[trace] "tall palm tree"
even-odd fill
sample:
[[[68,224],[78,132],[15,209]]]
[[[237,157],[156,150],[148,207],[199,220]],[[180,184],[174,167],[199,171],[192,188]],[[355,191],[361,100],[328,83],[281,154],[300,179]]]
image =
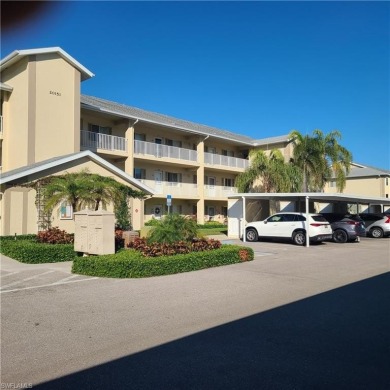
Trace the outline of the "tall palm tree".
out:
[[[249,192],[253,187],[256,181],[261,180],[262,186],[262,190],[265,192],[288,192],[295,191],[301,185],[301,178],[300,171],[294,166],[285,162],[282,154],[279,149],[275,149],[270,152],[269,156],[262,150],[251,150],[249,155],[250,157],[250,166],[241,174],[237,176],[235,184],[239,192]]]
[[[337,188],[340,193],[345,186],[346,177],[349,172],[352,159],[352,155],[348,150],[338,143],[338,139],[342,137],[339,131],[335,130],[324,136],[321,130],[317,129],[313,131],[313,135],[302,135],[299,131],[295,130],[291,131],[289,135],[294,146],[292,163],[302,170],[303,178],[302,192],[322,190],[333,174],[335,175]]]

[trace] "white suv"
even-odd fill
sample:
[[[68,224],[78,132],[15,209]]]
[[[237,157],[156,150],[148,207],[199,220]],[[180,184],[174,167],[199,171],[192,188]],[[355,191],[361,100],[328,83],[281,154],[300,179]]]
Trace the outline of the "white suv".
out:
[[[306,213],[290,212],[280,212],[269,217],[263,221],[257,221],[248,223],[245,229],[245,234],[246,240],[251,242],[256,241],[261,237],[285,239],[290,239],[297,245],[305,245],[306,241]],[[308,229],[310,241],[317,242],[317,241],[332,240],[332,229],[328,221],[321,214],[308,214],[309,220],[309,227]]]

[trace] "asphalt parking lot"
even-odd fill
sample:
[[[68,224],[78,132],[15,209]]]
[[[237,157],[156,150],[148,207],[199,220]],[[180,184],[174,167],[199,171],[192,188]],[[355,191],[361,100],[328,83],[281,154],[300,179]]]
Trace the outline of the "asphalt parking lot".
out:
[[[28,265],[3,257],[1,261],[1,301],[2,363],[1,382],[51,389],[108,389],[115,388],[148,389],[345,389],[390,389],[389,311],[390,303],[390,239],[363,238],[361,242],[344,244],[324,243],[306,248],[284,243],[267,242],[245,243],[255,250],[255,261],[188,273],[143,279],[102,279],[70,274],[71,263]]]

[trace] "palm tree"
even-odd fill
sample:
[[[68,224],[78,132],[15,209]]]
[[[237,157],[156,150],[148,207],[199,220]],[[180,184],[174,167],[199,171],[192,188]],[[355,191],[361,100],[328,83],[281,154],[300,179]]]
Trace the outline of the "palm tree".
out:
[[[346,177],[349,172],[352,156],[350,152],[338,143],[338,139],[342,137],[339,131],[335,130],[324,136],[321,130],[317,129],[313,131],[313,136],[307,135],[302,135],[299,131],[295,130],[291,131],[289,135],[294,146],[292,163],[302,170],[303,178],[302,192],[322,190],[333,174],[336,178],[337,189],[341,192],[345,186]]]
[[[262,187],[263,192],[288,192],[295,191],[301,185],[301,176],[299,170],[294,166],[285,162],[282,154],[279,149],[275,149],[268,155],[262,150],[251,150],[249,155],[250,157],[250,166],[241,174],[237,176],[235,184],[239,192],[249,192],[257,181],[261,179]]]
[[[88,183],[89,181],[84,171],[83,173],[69,173],[59,176],[53,176],[47,179],[43,191],[45,200],[46,198],[45,210],[51,210],[60,203],[66,202],[72,206],[73,211],[79,211],[82,206],[86,203],[90,196]]]

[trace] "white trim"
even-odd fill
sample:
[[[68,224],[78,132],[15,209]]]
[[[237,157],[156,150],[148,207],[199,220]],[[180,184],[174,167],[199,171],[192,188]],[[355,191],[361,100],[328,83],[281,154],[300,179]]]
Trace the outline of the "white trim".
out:
[[[141,189],[148,194],[153,195],[155,191],[141,182],[139,180],[135,179],[123,171],[92,152],[88,150],[82,152],[72,155],[61,158],[57,160],[42,164],[36,167],[28,168],[22,171],[6,177],[1,179],[1,184],[7,183],[12,181],[26,176],[35,174],[48,169],[53,168],[66,163],[80,159],[85,157],[89,157],[93,161],[102,166],[106,168],[110,171],[116,174],[123,179],[138,188]]]
[[[94,74],[81,64],[75,59],[59,47],[50,47],[48,48],[42,48],[22,50],[16,50],[11,53],[0,61],[1,70],[3,70],[10,66],[16,62],[22,57],[30,55],[37,55],[42,54],[55,53],[59,54],[62,58],[68,62],[82,73],[82,80],[94,77]]]

